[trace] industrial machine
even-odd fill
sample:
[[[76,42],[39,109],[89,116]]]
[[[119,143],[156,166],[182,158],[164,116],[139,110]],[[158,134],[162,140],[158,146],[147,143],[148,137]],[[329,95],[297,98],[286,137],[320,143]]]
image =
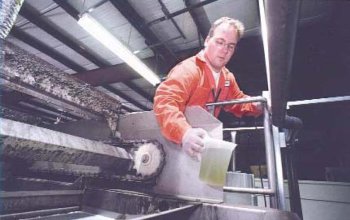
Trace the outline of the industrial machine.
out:
[[[225,202],[223,188],[209,186],[198,178],[200,164],[183,153],[180,147],[165,140],[162,136],[152,112],[121,114],[120,103],[88,85],[78,81],[45,62],[10,44],[5,44],[3,56],[5,61],[1,75],[1,85],[10,90],[19,91],[35,97],[55,107],[60,108],[82,118],[81,120],[54,125],[50,125],[32,116],[20,113],[14,109],[2,108],[2,116],[0,124],[2,165],[1,194],[1,219],[24,219],[28,218],[49,219],[81,219],[89,217],[96,219],[112,218],[121,219],[299,219],[292,213],[274,209],[235,205]],[[202,109],[193,107],[185,112],[190,124],[205,128],[212,137],[222,139],[222,124]]]
[[[264,189],[244,188],[233,185],[229,174],[224,187],[215,187],[202,182],[199,177],[200,163],[187,156],[179,146],[164,139],[160,133],[159,128],[152,111],[126,114],[122,110],[122,104],[99,90],[72,77],[50,64],[1,39],[1,68],[0,79],[2,90],[11,93],[17,98],[35,97],[36,106],[40,109],[40,103],[44,103],[54,109],[58,109],[66,114],[59,115],[55,123],[47,123],[44,115],[38,116],[1,105],[0,131],[1,141],[1,168],[0,219],[194,219],[248,219],[252,220],[279,219],[300,219],[294,214],[283,210],[281,186],[275,179],[280,177],[274,163],[280,161],[279,154],[274,154],[272,146],[266,146],[270,188]],[[194,107],[186,110],[185,115],[192,126],[205,128],[212,137],[222,141],[222,124],[201,108]],[[237,192],[249,194],[241,200],[251,199],[250,194],[258,193],[271,195],[275,209],[233,204],[234,198],[241,198]],[[285,97],[277,97],[275,92],[272,97],[274,117],[272,118],[276,125],[283,123],[283,112],[279,111],[285,107]],[[265,104],[265,118],[264,122],[266,142],[271,144],[272,140],[270,116]],[[7,23],[1,30],[1,38],[7,35],[12,25]],[[233,101],[238,102],[260,101],[266,103],[266,98]],[[12,16],[19,8],[10,8],[6,11]],[[279,80],[278,76],[271,73],[271,81]],[[64,123],[59,122],[67,118],[74,119]],[[277,30],[281,35],[289,33]],[[236,179],[244,178],[237,174]]]

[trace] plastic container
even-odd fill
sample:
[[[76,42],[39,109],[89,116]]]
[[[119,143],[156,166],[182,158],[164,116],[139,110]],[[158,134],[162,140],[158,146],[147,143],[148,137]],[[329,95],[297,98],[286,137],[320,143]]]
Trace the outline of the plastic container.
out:
[[[234,143],[207,137],[204,144],[204,150],[202,154],[200,169],[199,178],[203,181],[210,185],[215,186],[219,186],[221,187],[225,185],[227,169],[232,155],[232,153],[236,146]]]

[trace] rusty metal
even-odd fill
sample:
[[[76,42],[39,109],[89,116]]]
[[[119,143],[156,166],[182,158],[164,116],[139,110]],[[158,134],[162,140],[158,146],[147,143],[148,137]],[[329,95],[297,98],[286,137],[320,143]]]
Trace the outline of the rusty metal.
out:
[[[107,119],[109,125],[114,132],[116,131],[118,117],[121,107],[121,103],[87,84],[77,80],[50,64],[9,43],[4,43],[4,57],[3,70],[1,73],[1,83],[2,85],[33,96],[62,107],[68,112],[73,112],[86,119],[96,119],[103,118]]]

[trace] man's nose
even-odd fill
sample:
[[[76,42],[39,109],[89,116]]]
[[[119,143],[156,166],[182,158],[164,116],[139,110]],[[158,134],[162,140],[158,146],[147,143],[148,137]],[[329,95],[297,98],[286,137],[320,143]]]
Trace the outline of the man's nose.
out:
[[[223,51],[224,53],[228,53],[229,49],[228,46],[229,48],[228,44],[223,44],[225,45],[222,45],[221,49],[220,47],[221,51]]]

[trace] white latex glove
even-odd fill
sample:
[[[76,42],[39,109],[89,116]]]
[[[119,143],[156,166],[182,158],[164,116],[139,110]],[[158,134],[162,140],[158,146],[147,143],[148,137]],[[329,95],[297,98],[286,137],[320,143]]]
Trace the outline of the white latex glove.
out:
[[[200,128],[189,128],[185,133],[182,139],[182,145],[183,149],[189,156],[198,160],[199,161],[201,157],[201,154],[204,148],[204,140],[207,135],[208,135],[206,131],[204,129]]]

